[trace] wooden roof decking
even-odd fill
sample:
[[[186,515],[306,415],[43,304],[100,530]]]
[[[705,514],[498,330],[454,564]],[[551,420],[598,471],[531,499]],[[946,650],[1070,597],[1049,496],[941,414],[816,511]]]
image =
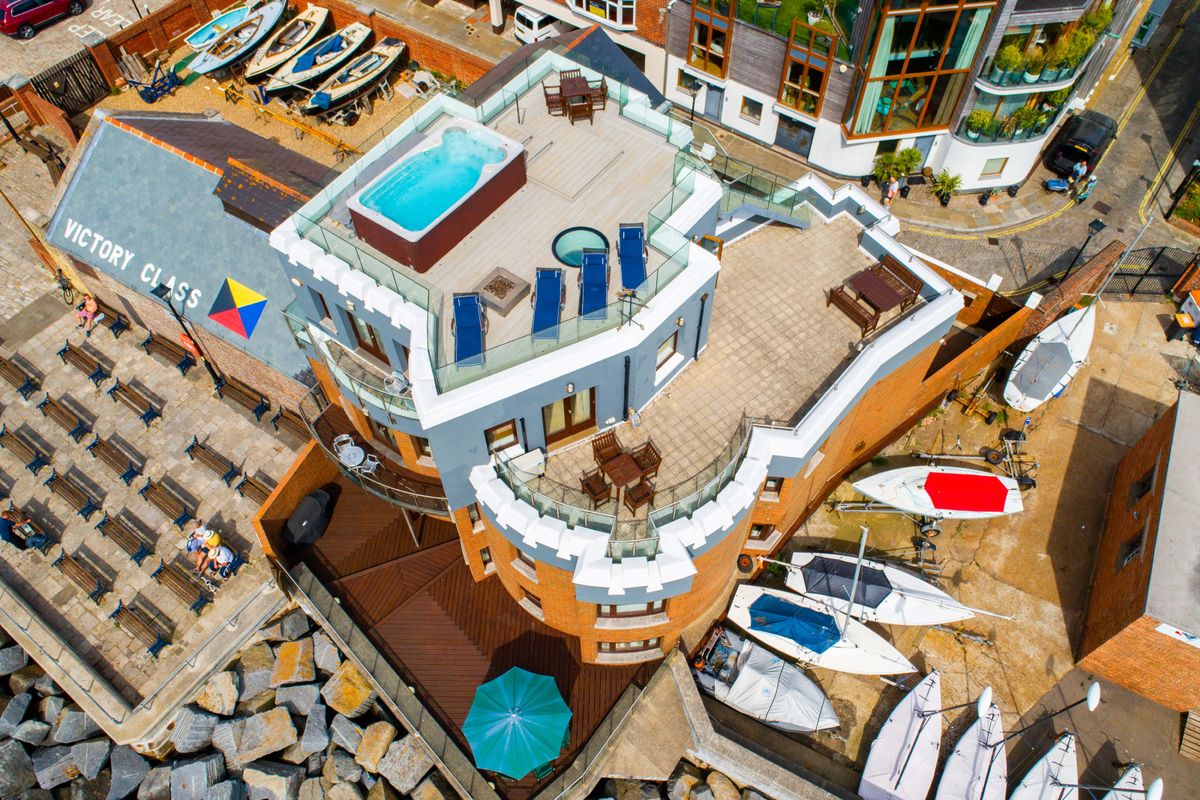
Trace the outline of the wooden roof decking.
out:
[[[569,748],[559,763],[564,766],[586,742],[632,680],[649,675],[644,666],[612,667],[581,664],[578,643],[536,620],[518,606],[495,577],[476,584],[463,560],[455,526],[442,520],[412,515],[420,546],[416,545],[397,509],[339,477],[340,492],[328,530],[320,540],[301,554],[388,660],[417,688],[418,695],[467,754],[471,751],[460,730],[479,685],[516,666],[554,677],[572,713]],[[497,783],[508,798],[527,797],[535,784],[531,779],[516,783]]]

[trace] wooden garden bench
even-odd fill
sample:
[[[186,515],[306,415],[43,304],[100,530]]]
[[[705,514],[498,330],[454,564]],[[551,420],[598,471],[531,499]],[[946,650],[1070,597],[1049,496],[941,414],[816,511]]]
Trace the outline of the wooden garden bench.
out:
[[[253,477],[243,472],[241,481],[234,487],[239,494],[252,500],[257,504],[261,506],[274,490],[275,486],[260,478]]]
[[[64,430],[73,439],[76,444],[80,443],[83,437],[91,433],[90,425],[84,420],[60,402],[47,394],[43,400],[37,406],[38,410],[46,417],[50,418]]]
[[[234,377],[225,374],[216,383],[215,390],[218,397],[223,398],[227,397],[248,410],[253,414],[257,421],[261,421],[262,417],[271,407],[269,400],[261,393]]]
[[[0,356],[0,376],[14,387],[23,399],[27,400],[32,393],[38,390],[40,383],[37,379],[11,360]]]
[[[207,605],[211,603],[212,597],[201,585],[184,570],[176,565],[160,561],[160,566],[150,575],[154,580],[173,594],[182,602],[187,605],[192,612],[199,615]]]
[[[144,613],[119,601],[118,605],[109,618],[143,645],[151,656],[157,659],[162,650],[170,644],[170,640],[157,630]]]
[[[97,320],[100,324],[108,328],[115,339],[119,339],[120,335],[130,328],[129,320],[120,312],[96,298],[94,298],[96,302],[98,311]]]
[[[184,376],[196,363],[195,358],[182,347],[169,339],[149,331],[147,338],[140,344],[146,353],[160,356],[166,359]]]
[[[308,427],[298,413],[280,405],[271,420],[272,427],[278,432],[284,430],[303,440],[311,438]]]
[[[153,554],[153,546],[145,542],[122,518],[112,517],[105,511],[103,517],[94,527],[105,537],[110,539],[127,554],[136,565],[140,566],[147,557]]]
[[[41,469],[50,464],[49,458],[41,450],[18,431],[9,431],[6,424],[0,424],[0,446],[10,450],[15,455],[24,462],[26,467],[32,474],[37,475]]]
[[[856,300],[844,287],[839,285],[828,292],[827,306],[832,305],[840,310],[857,325],[864,336],[875,329],[878,323],[879,313]]]
[[[81,486],[67,475],[60,475],[52,468],[50,476],[42,483],[54,494],[60,497],[66,502],[85,520],[89,520],[92,515],[101,509],[100,504]]]
[[[97,458],[117,474],[125,485],[130,486],[133,480],[142,474],[142,469],[135,461],[122,450],[115,445],[97,435],[93,441],[86,448],[94,458]]]
[[[51,565],[56,568],[73,583],[86,593],[88,598],[98,604],[101,597],[111,590],[111,586],[88,565],[63,551]]]
[[[230,486],[233,480],[239,473],[239,469],[228,459],[206,444],[200,443],[197,437],[193,436],[192,442],[184,449],[184,453],[193,461],[199,461],[220,477],[226,486]]]
[[[128,384],[124,384],[117,378],[113,386],[107,392],[109,397],[125,406],[135,413],[148,429],[154,422],[162,417],[161,411],[154,406],[142,393]]]
[[[180,499],[163,484],[147,479],[146,483],[137,493],[165,514],[175,527],[181,529],[194,518],[186,503]]]
[[[73,347],[69,341],[56,353],[64,363],[73,366],[84,374],[98,389],[102,382],[108,379],[111,375],[107,368],[95,357],[81,349]]]

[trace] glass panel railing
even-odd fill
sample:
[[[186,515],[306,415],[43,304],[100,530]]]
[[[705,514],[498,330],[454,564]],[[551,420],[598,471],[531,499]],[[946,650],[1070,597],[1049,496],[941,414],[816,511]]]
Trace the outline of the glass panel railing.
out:
[[[313,341],[308,329],[308,323],[299,309],[298,301],[294,300],[284,308],[282,313],[293,338],[302,349],[313,347]]]
[[[531,483],[526,483],[510,471],[506,463],[498,461],[496,469],[498,476],[514,493],[517,498],[537,509],[539,514],[560,520],[570,527],[582,527],[612,535],[616,526],[616,515],[590,510],[589,498],[578,490],[549,480],[543,477],[537,478]]]
[[[653,560],[659,551],[659,537],[647,528],[646,520],[626,520],[618,522],[608,544],[608,557],[616,562],[626,558],[635,558],[640,557]]]
[[[752,426],[749,419],[743,416],[729,441],[707,466],[686,480],[671,487],[656,490],[655,501],[649,513],[651,530],[683,517],[690,517],[699,506],[715,501],[717,496],[733,479],[748,446]]]
[[[1032,124],[1022,128],[1018,127],[1015,121],[1010,118],[994,120],[980,130],[972,130],[968,125],[969,115],[962,120],[955,132],[956,137],[972,142],[986,143],[1007,142],[1018,142],[1041,138],[1054,128],[1062,114],[1063,108],[1047,112]]]
[[[360,403],[366,402],[384,411],[390,419],[397,416],[412,419],[418,418],[411,392],[411,388],[404,375],[393,373],[387,373],[348,350],[335,340],[327,337],[318,337],[319,349],[324,356],[327,367],[342,386],[349,389]]]

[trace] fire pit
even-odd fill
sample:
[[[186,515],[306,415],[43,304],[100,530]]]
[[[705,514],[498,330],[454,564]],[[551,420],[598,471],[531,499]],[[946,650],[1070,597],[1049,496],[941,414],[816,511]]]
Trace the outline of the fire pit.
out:
[[[505,269],[498,267],[487,274],[474,289],[479,295],[484,305],[495,310],[502,316],[506,316],[530,291],[530,283],[522,279]]]

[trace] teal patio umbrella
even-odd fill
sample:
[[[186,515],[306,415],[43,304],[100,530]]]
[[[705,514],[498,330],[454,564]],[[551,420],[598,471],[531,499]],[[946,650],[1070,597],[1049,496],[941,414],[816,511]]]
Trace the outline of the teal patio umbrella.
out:
[[[563,700],[553,677],[532,673],[514,666],[502,675],[478,688],[462,729],[472,750],[477,767],[519,780],[530,772],[554,760],[561,752],[572,713]]]

